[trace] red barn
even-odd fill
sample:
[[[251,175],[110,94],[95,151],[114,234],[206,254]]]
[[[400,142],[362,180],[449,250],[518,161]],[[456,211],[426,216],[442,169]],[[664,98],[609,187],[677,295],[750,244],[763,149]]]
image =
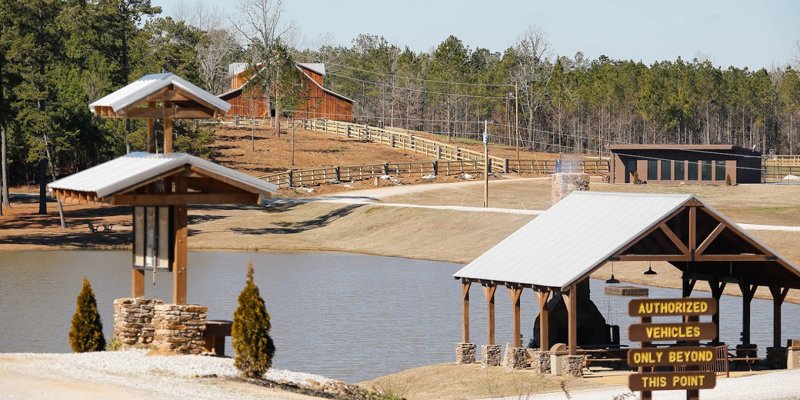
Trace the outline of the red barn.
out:
[[[300,72],[303,79],[303,101],[294,113],[295,118],[323,118],[349,122],[353,120],[353,100],[332,91],[324,88],[325,65],[321,63],[297,63],[296,66]],[[231,77],[231,90],[218,96],[233,105],[227,115],[261,118],[265,118],[274,114],[274,109],[268,110],[268,103],[261,89],[253,88],[244,92],[243,87],[252,74],[251,70],[247,68],[247,64],[239,63],[230,65],[229,70]]]

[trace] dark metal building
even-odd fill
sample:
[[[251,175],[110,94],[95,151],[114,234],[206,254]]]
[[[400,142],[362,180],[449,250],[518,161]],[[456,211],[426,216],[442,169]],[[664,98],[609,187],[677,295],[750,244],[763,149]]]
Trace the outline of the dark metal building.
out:
[[[721,184],[725,184],[726,177],[730,177],[731,184],[744,183],[761,183],[762,158],[760,152],[728,144],[702,145],[646,144],[621,144],[608,146],[612,154],[611,167],[611,183],[633,183],[633,175],[635,171],[640,181],[651,183]]]

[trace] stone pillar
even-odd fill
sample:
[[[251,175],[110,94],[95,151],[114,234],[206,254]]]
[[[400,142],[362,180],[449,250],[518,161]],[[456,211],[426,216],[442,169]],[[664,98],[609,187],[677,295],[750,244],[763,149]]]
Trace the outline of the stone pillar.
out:
[[[545,374],[550,372],[551,363],[549,351],[531,351],[531,365],[533,369],[536,373]]]
[[[585,360],[585,355],[568,355],[566,356],[560,356],[563,358],[561,364],[562,369],[561,374],[562,376],[579,377],[583,377],[583,368]]]
[[[565,197],[573,191],[585,191],[589,190],[590,179],[588,174],[582,173],[557,173],[552,175],[551,182],[552,204],[555,204]]]
[[[127,348],[151,344],[154,340],[154,329],[152,321],[154,316],[154,306],[162,304],[162,301],[157,299],[137,298],[120,298],[114,300],[114,321],[113,338],[119,342],[122,348]]]
[[[472,343],[458,343],[456,350],[456,364],[473,364],[476,360],[476,345]]]
[[[501,365],[501,346],[496,344],[491,345],[482,345],[482,366],[497,366]]]
[[[155,344],[162,350],[175,353],[188,354],[203,354],[205,342],[204,337],[206,323],[207,307],[198,305],[161,304],[154,307],[155,312],[153,323],[155,330]]]
[[[504,365],[509,369],[523,369],[528,367],[528,361],[527,352],[524,347],[513,347],[509,344],[506,348],[505,356],[504,361]]]
[[[787,365],[787,369],[800,369],[800,347],[792,347],[788,349]]]

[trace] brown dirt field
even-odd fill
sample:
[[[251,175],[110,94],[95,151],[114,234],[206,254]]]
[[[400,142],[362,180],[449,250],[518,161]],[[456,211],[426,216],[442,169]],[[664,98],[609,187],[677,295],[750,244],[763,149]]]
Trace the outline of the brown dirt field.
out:
[[[535,373],[531,370],[510,371],[505,368],[485,368],[478,364],[467,365],[447,364],[440,364],[416,368],[385,376],[359,384],[381,393],[390,394],[411,399],[434,399],[457,400],[513,396],[523,399],[539,393],[562,392],[562,383],[567,390],[605,386],[599,382],[589,379],[568,379]]]

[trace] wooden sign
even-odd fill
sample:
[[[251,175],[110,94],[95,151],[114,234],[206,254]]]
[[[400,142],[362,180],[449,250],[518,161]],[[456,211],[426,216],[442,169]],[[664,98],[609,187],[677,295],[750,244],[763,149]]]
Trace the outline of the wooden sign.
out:
[[[630,349],[628,352],[628,364],[632,367],[645,367],[664,366],[687,365],[693,365],[711,363],[717,360],[716,353],[712,347],[671,347],[669,348],[648,348]]]
[[[717,302],[712,298],[685,298],[683,299],[635,299],[629,302],[629,315],[636,317],[669,316],[689,316],[712,315],[717,312]]]
[[[710,389],[715,387],[716,383],[716,375],[712,372],[696,372],[689,371],[685,372],[660,372],[633,374],[629,376],[629,388],[633,391],[679,390],[689,390]]]
[[[671,341],[675,340],[684,341],[694,341],[712,339],[717,337],[716,326],[714,323],[691,322],[693,323],[657,323],[635,324],[630,325],[629,330],[629,339],[632,341],[651,342],[656,341]]]

